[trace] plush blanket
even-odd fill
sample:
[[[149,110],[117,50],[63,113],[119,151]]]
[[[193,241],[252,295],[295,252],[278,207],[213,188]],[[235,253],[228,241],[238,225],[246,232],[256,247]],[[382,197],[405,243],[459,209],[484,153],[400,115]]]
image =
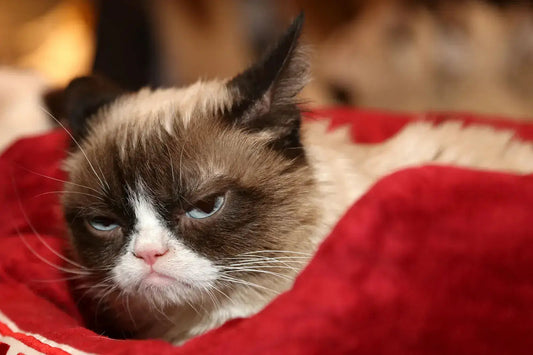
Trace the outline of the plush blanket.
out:
[[[314,259],[297,279],[292,290],[281,295],[261,312],[251,318],[234,320],[177,348],[160,340],[112,340],[87,330],[68,291],[66,275],[60,269],[66,265],[60,257],[64,241],[64,227],[57,195],[65,176],[59,169],[68,141],[66,134],[59,130],[46,135],[20,140],[0,156],[0,354],[33,353],[186,354],[342,354],[531,354],[533,350],[533,177],[446,167],[427,166],[400,171],[382,179],[349,210],[320,248]],[[451,115],[399,115],[339,109],[319,112],[333,118],[332,125],[350,124],[354,140],[361,142],[378,142],[391,136],[410,120],[425,119],[437,121],[449,119]],[[533,140],[533,124],[521,124],[457,114],[452,118],[514,129],[520,138]]]

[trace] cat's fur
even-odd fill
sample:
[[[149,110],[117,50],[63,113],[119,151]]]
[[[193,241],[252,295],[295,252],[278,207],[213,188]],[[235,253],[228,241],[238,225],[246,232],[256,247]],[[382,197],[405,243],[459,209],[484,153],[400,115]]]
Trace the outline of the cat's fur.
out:
[[[410,125],[390,141],[379,145],[353,145],[344,129],[327,135],[325,122],[302,123],[295,96],[307,81],[307,63],[297,42],[302,24],[301,16],[263,60],[231,80],[202,82],[180,89],[144,89],[136,93],[124,93],[96,78],[76,79],[65,92],[69,103],[66,110],[76,142],[65,165],[69,175],[63,200],[64,210],[70,233],[72,256],[86,275],[75,287],[80,290],[80,298],[94,315],[88,316],[94,327],[115,334],[142,338],[155,337],[178,343],[220,325],[228,319],[252,315],[264,307],[275,295],[288,289],[319,244],[349,205],[379,177],[401,167],[431,161],[522,172],[533,170],[533,151],[530,145],[512,140],[512,134],[479,127],[462,128],[460,124],[450,123],[435,127],[426,122]],[[225,196],[224,206],[211,217],[197,221],[185,213],[208,196]],[[110,218],[121,226],[115,230],[103,233],[90,228],[88,221],[99,216]],[[154,251],[152,261],[138,255],[147,250]]]

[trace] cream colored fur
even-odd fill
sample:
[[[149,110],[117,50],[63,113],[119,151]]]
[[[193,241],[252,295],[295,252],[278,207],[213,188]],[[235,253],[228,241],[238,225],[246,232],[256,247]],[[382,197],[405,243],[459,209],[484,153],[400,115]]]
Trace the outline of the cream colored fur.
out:
[[[353,144],[350,139],[348,127],[342,127],[330,133],[326,133],[328,121],[306,123],[303,128],[303,140],[311,163],[315,170],[322,194],[319,198],[323,207],[323,222],[327,232],[350,205],[363,195],[377,180],[386,175],[404,168],[420,166],[428,164],[451,165],[470,168],[524,174],[533,172],[533,144],[516,139],[510,130],[499,130],[483,125],[464,126],[460,121],[449,121],[436,125],[426,121],[418,121],[407,125],[397,134],[387,141],[377,144]],[[317,242],[321,242],[323,235],[317,235]]]
[[[319,191],[317,202],[322,208],[322,215],[311,235],[316,248],[329,233],[335,224],[352,204],[383,176],[407,167],[413,167],[431,164],[452,165],[484,170],[503,171],[520,174],[533,172],[533,144],[513,138],[513,132],[508,130],[498,130],[482,125],[463,126],[461,122],[451,121],[436,125],[426,121],[420,121],[409,124],[392,138],[383,143],[375,144],[355,144],[351,141],[348,127],[342,127],[328,133],[329,120],[305,123],[302,128],[302,139],[318,181]],[[229,296],[236,302],[227,302],[208,317],[200,319],[192,312],[181,325],[170,329],[165,338],[176,343],[183,343],[183,330],[187,329],[187,338],[200,334],[233,318],[250,316],[261,310],[271,299],[272,295],[258,293],[255,297],[246,297],[242,289]],[[275,281],[267,287],[283,292],[291,287],[291,283]],[[249,301],[255,299],[254,304]]]
[[[319,192],[315,199],[322,209],[321,219],[310,233],[316,248],[329,233],[335,224],[351,205],[383,176],[407,167],[413,167],[429,164],[453,165],[485,170],[502,171],[521,174],[533,172],[533,144],[513,138],[513,132],[506,130],[498,130],[482,125],[472,125],[465,127],[459,121],[451,121],[436,125],[426,121],[420,121],[409,124],[392,138],[383,143],[375,144],[355,144],[351,141],[348,127],[342,127],[331,132],[327,132],[329,120],[305,123],[302,128],[302,139],[318,181]],[[184,308],[176,309],[175,315],[182,321],[168,329],[164,338],[177,344],[222,324],[232,318],[250,316],[258,312],[270,302],[274,295],[253,291],[258,293],[252,297],[241,293],[251,291],[240,289],[229,295],[233,302],[221,299],[222,306],[210,313],[208,317],[200,317],[192,310],[188,313],[183,313]],[[267,287],[282,292],[291,287],[291,283],[275,280]],[[159,329],[151,328],[143,337],[161,334]],[[173,320],[173,312],[168,315]]]

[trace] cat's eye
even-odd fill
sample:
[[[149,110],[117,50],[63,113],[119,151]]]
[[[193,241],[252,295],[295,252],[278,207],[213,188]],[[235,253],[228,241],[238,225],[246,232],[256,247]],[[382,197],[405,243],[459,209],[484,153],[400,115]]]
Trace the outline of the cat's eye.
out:
[[[225,200],[225,196],[219,195],[221,196],[213,196],[197,202],[192,208],[186,211],[186,215],[191,218],[196,219],[202,219],[207,218],[213,215],[222,208]]]
[[[106,217],[98,216],[100,217],[94,217],[90,219],[87,221],[90,226],[96,230],[102,232],[109,232],[114,230],[118,228],[119,224],[114,220],[110,218]]]

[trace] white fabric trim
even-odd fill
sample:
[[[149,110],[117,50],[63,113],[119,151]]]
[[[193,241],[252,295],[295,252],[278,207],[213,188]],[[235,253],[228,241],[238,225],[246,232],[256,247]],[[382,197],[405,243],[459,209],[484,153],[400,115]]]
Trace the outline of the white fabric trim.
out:
[[[7,326],[13,333],[19,333],[30,336],[47,345],[56,348],[74,355],[88,355],[91,353],[84,352],[67,345],[57,343],[38,334],[23,331],[12,321],[4,314],[0,310],[0,322]],[[0,340],[11,346],[7,353],[8,355],[21,353],[28,354],[43,354],[32,348],[20,341],[12,337],[0,336]]]

